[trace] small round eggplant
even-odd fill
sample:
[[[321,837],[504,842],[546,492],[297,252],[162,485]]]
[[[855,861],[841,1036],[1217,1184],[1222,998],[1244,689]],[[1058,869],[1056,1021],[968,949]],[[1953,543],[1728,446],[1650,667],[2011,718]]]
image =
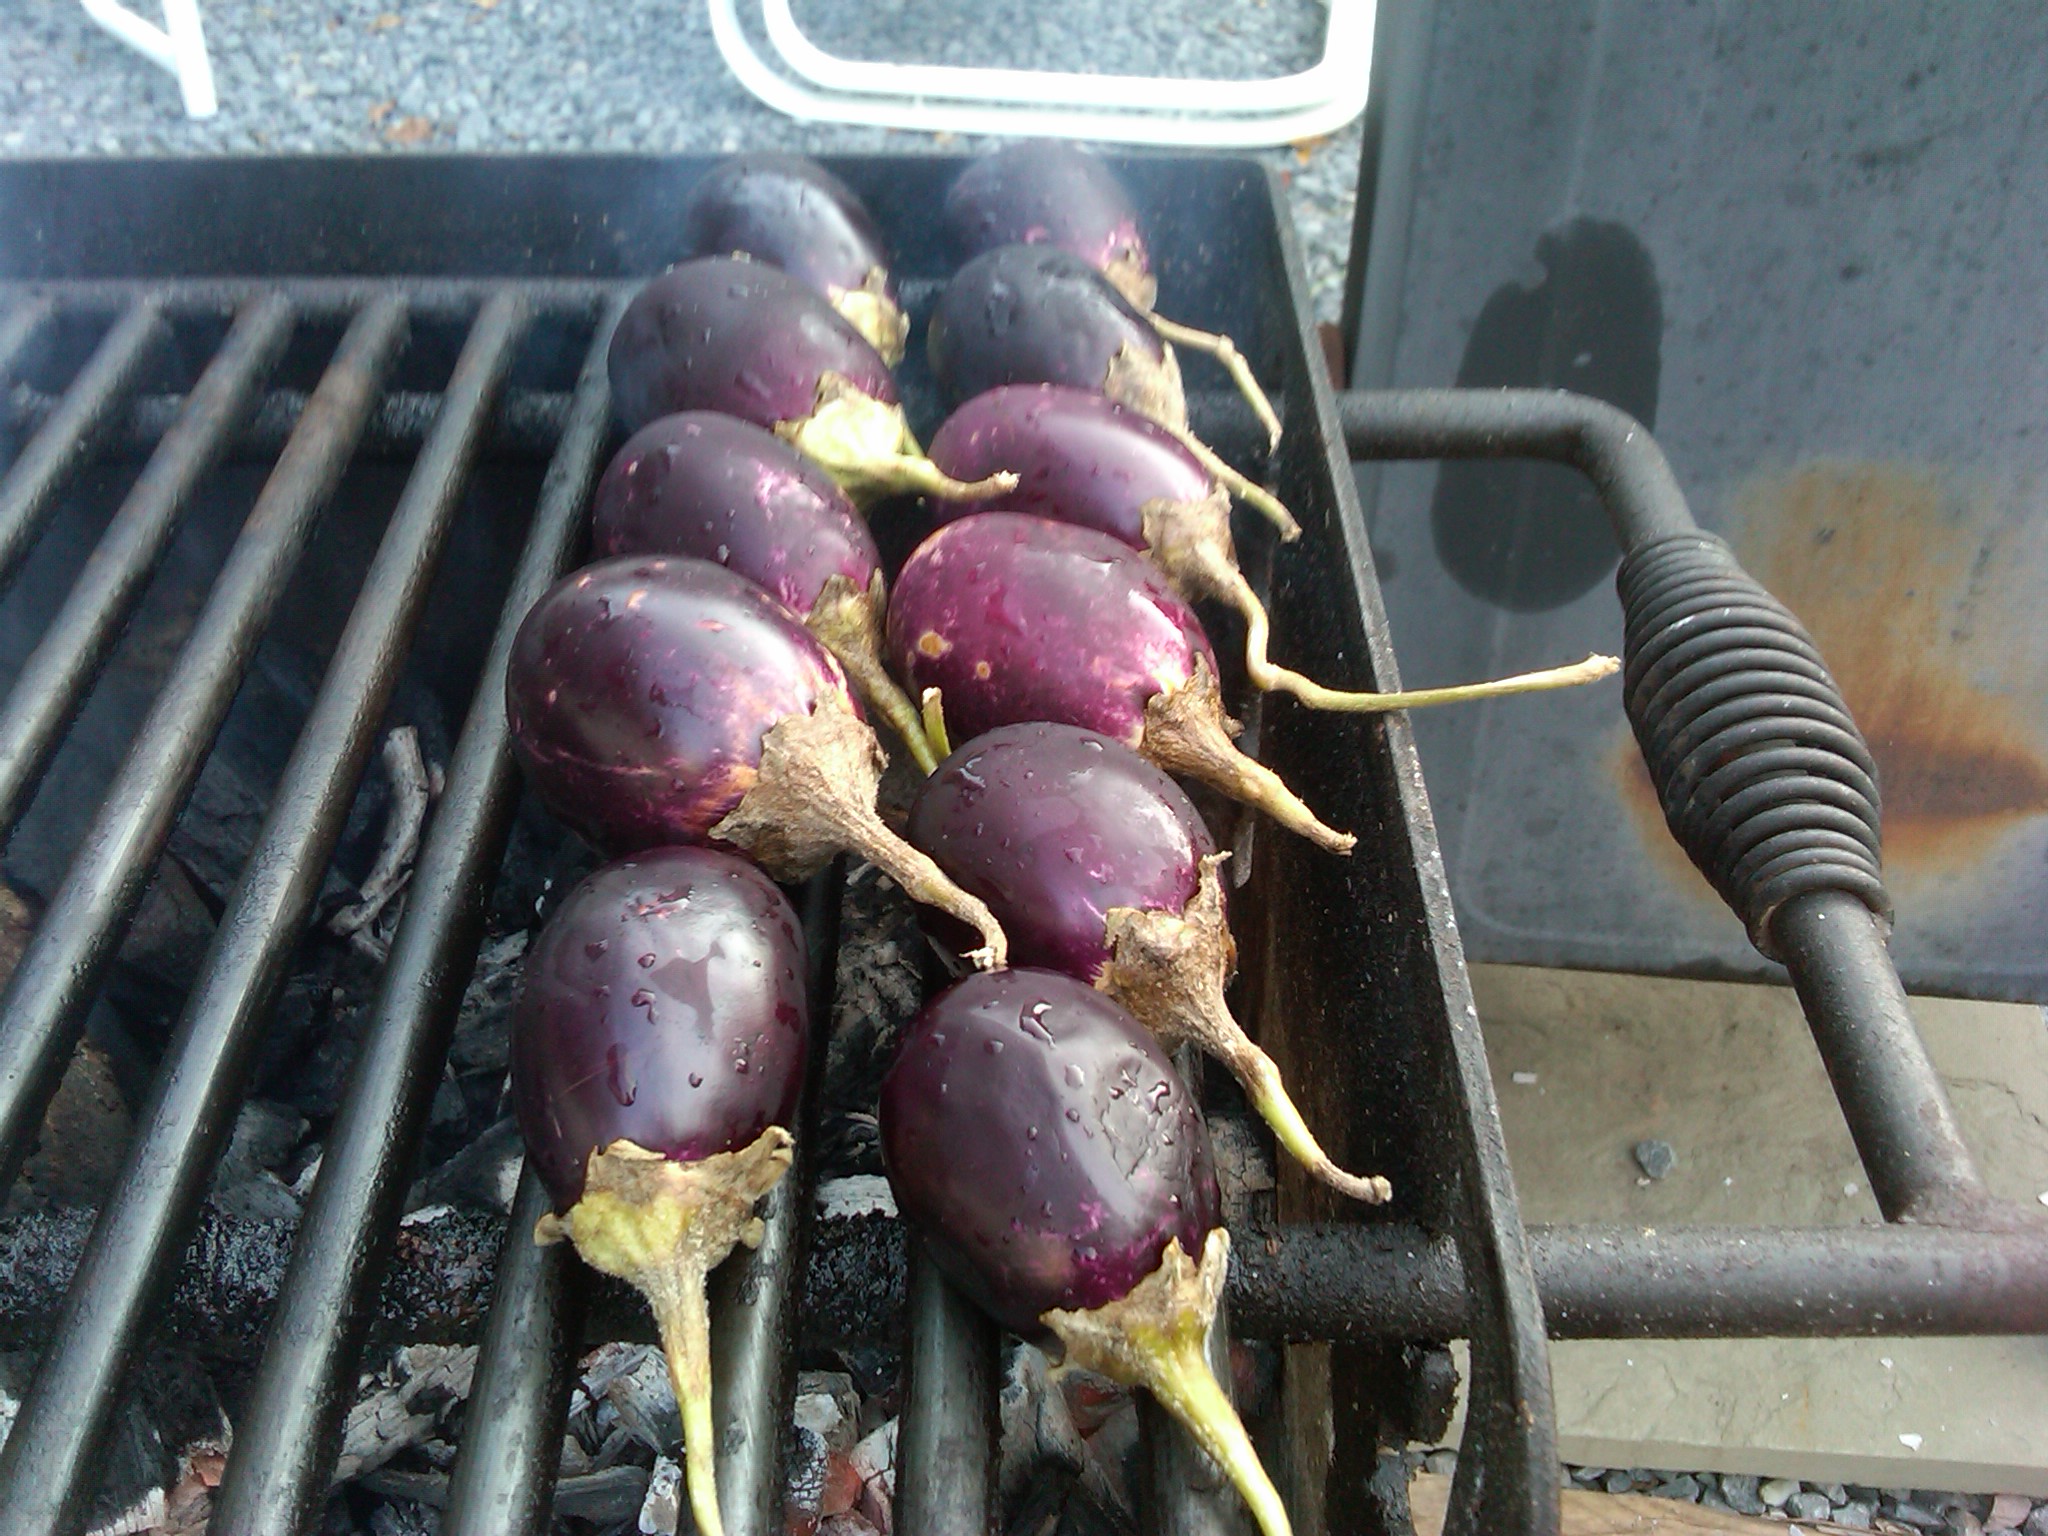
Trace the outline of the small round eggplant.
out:
[[[1054,969],[1091,984],[1123,1005],[1169,1049],[1190,1040],[1228,1066],[1285,1149],[1320,1179],[1349,1196],[1378,1204],[1391,1197],[1388,1181],[1345,1173],[1323,1150],[1284,1088],[1277,1066],[1243,1031],[1225,1001],[1236,955],[1217,872],[1223,860],[1193,804],[1169,776],[1119,743],[1092,731],[1047,722],[1000,727],[958,748],[916,791],[905,833],[959,884],[988,903],[1010,936],[1013,963]]]
[[[542,1242],[570,1239],[587,1263],[636,1285],[653,1309],[682,1416],[687,1481],[698,1530],[712,1536],[721,1530],[716,1488],[706,1276],[740,1244],[758,1245],[762,1225],[752,1211],[789,1167],[808,1038],[802,938],[789,903],[768,879],[742,859],[708,849],[665,847],[606,866],[571,890],[530,951],[511,1025],[511,1097],[529,1155],[555,1206],[534,1234]]]
[[[693,188],[682,211],[685,257],[743,254],[786,271],[816,289],[893,367],[903,356],[909,323],[898,303],[881,237],[867,210],[850,188],[811,158],[792,154],[763,152],[730,156],[713,167]]]
[[[775,432],[821,464],[859,504],[904,490],[967,498],[1008,488],[1007,477],[971,487],[944,476],[921,454],[903,413],[888,365],[864,338],[803,281],[764,263],[733,257],[709,257],[682,263],[648,283],[623,313],[608,351],[609,374],[617,412],[629,432],[675,412],[704,410],[733,415]]]
[[[1237,565],[1226,493],[1192,452],[1149,419],[1099,393],[1050,384],[1004,386],[969,399],[940,427],[931,444],[931,458],[949,475],[973,480],[1003,469],[1018,474],[1018,487],[984,503],[938,501],[935,515],[949,521],[980,511],[1017,511],[1097,529],[1149,555],[1188,598],[1213,598],[1236,608],[1246,621],[1246,677],[1259,689],[1285,691],[1314,708],[1340,712],[1370,712],[1476,699],[1584,683],[1615,671],[1618,661],[1597,654],[1578,664],[1474,684],[1414,691],[1376,692],[1332,690],[1269,659],[1270,617]]]
[[[1122,742],[1169,772],[1187,774],[1253,806],[1331,851],[1349,852],[1356,839],[1323,825],[1273,772],[1235,749],[1222,707],[1213,651],[1193,610],[1159,570],[1123,542],[1093,529],[1000,511],[943,524],[916,549],[900,571],[888,613],[887,650],[915,694],[938,689],[950,728],[966,739],[1007,724],[1044,720],[1084,727]]]
[[[1268,1536],[1287,1533],[1288,1518],[1233,1408],[1208,1368],[1203,1352],[1229,1256],[1208,1137],[1197,1105],[1159,1045],[1116,1003],[1069,977],[1046,971],[1014,970],[968,978],[932,1000],[914,1020],[882,1088],[879,1119],[885,1160],[899,1209],[946,1273],[999,1322],[1033,1340],[1058,1341],[1070,1362],[1151,1391],[1232,1478]]]
[[[1101,159],[1068,142],[1041,140],[1010,145],[970,164],[951,187],[943,210],[948,230],[965,259],[1006,244],[1049,245],[1072,254],[1096,269],[1138,310],[1147,313],[1165,340],[1215,356],[1267,428],[1273,448],[1280,442],[1281,425],[1265,393],[1229,337],[1179,325],[1153,314],[1157,285],[1135,207],[1122,183]]]
[[[1269,518],[1287,540],[1299,537],[1300,529],[1289,511],[1273,494],[1233,469],[1189,431],[1185,398],[1175,352],[1148,317],[1133,306],[1098,270],[1068,252],[1047,246],[1008,245],[988,252],[965,264],[949,282],[930,321],[927,338],[930,365],[942,389],[955,404],[1006,384],[1051,383],[1101,393],[1144,414],[1180,439],[1222,483]]]
[[[867,702],[895,728],[924,772],[937,765],[917,711],[886,671],[880,653],[887,590],[874,540],[836,482],[788,444],[750,423],[707,411],[659,417],[625,443],[598,484],[593,503],[593,550],[596,555],[673,554],[714,561],[766,588],[833,652]]]
[[[1002,964],[1007,944],[991,913],[883,824],[873,805],[884,758],[830,653],[761,587],[709,561],[619,556],[570,574],[543,595],[516,633],[507,676],[507,709],[515,747],[538,794],[551,811],[603,850],[616,853],[672,844],[726,843],[740,848],[780,880],[806,879],[842,850],[854,851],[891,875],[908,893],[970,924],[984,936],[977,963]]]

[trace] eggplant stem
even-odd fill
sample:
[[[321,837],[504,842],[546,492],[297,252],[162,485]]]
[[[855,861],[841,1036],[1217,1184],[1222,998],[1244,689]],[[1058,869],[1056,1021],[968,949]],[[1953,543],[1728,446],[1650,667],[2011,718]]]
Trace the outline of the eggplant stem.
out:
[[[1206,1343],[1228,1267],[1229,1234],[1219,1226],[1207,1233],[1198,1269],[1174,1237],[1169,1239],[1157,1269],[1121,1298],[1090,1310],[1049,1310],[1040,1320],[1062,1340],[1068,1360],[1126,1385],[1145,1387],[1231,1479],[1265,1536],[1292,1536],[1291,1521],[1232,1403],[1206,1362]]]
[[[774,431],[824,468],[862,509],[890,494],[913,491],[954,500],[978,500],[1016,488],[1017,475],[1003,471],[971,484],[946,476],[923,455],[900,406],[873,398],[843,376],[829,371],[821,375],[812,412],[807,417],[777,422]]]
[[[686,1482],[701,1536],[723,1536],[717,1498],[706,1277],[740,1244],[758,1245],[761,1226],[753,1207],[777,1184],[792,1162],[794,1138],[786,1128],[772,1125],[747,1146],[682,1164],[628,1141],[619,1140],[588,1154],[584,1193],[565,1215],[546,1214],[535,1228],[535,1240],[544,1244],[569,1238],[586,1264],[633,1284],[647,1300],[656,1321],[682,1420]]]
[[[951,755],[952,749],[943,711],[942,692],[938,687],[927,687],[922,694],[922,715],[924,731],[934,750],[943,757]]]
[[[870,343],[890,368],[896,368],[904,356],[909,326],[907,317],[888,293],[887,274],[878,267],[868,272],[861,286],[851,289],[831,288],[827,294],[832,307]]]
[[[1333,712],[1372,713],[1443,705],[1578,686],[1604,679],[1618,671],[1621,663],[1617,657],[1594,653],[1576,663],[1467,684],[1388,692],[1343,691],[1330,689],[1296,672],[1269,662],[1265,655],[1265,624],[1258,625],[1256,656],[1248,618],[1247,671],[1256,686],[1290,694],[1312,709]]]
[[[654,1307],[656,1323],[682,1423],[685,1483],[699,1536],[724,1536],[717,1496],[708,1311],[705,1294],[705,1277],[699,1274],[692,1284],[678,1284],[670,1297]]]
[[[861,695],[894,729],[924,774],[933,773],[940,761],[925,733],[921,717],[881,660],[882,616],[886,611],[886,587],[879,569],[865,591],[839,572],[828,578],[805,620],[806,627],[834,654]]]
[[[1269,449],[1277,449],[1282,439],[1282,425],[1268,397],[1254,375],[1248,363],[1229,336],[1195,329],[1151,313],[1147,316],[1162,338],[1178,347],[1195,349],[1212,357],[1229,373],[1240,393],[1256,414],[1269,435]]]
[[[711,837],[741,847],[779,881],[796,881],[816,873],[840,850],[855,852],[888,874],[913,899],[941,909],[978,929],[985,943],[967,956],[977,966],[991,970],[1007,963],[1007,939],[989,906],[951,881],[930,857],[903,840],[884,823],[874,807],[884,758],[872,728],[859,718],[842,691],[823,692],[809,715],[789,715],[764,734],[757,778],[734,809],[710,830]]]
[[[1283,1148],[1319,1180],[1351,1198],[1376,1205],[1391,1200],[1391,1184],[1383,1177],[1354,1175],[1339,1167],[1322,1149],[1286,1091],[1276,1064],[1245,1032],[1228,1007],[1224,991],[1235,968],[1235,946],[1226,920],[1219,870],[1229,854],[1217,852],[1201,859],[1197,888],[1180,912],[1116,906],[1106,912],[1104,936],[1112,954],[1095,985],[1122,1005],[1169,1049],[1189,1040],[1222,1063],[1235,1075]]]
[[[1292,542],[1300,538],[1302,530],[1290,511],[1272,492],[1254,482],[1230,465],[1192,433],[1182,429],[1174,434],[1209,472],[1235,496],[1262,514],[1277,528],[1283,541]]]
[[[1195,778],[1236,799],[1262,809],[1276,821],[1330,851],[1348,855],[1356,845],[1356,837],[1325,825],[1275,773],[1237,749],[1231,741],[1216,681],[1205,656],[1197,656],[1193,676],[1181,687],[1156,694],[1147,701],[1145,725],[1138,746],[1141,755],[1169,772]]]

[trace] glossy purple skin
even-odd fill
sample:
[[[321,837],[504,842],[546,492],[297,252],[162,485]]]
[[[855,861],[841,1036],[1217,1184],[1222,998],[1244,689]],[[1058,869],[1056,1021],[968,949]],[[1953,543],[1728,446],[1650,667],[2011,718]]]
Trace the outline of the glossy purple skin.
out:
[[[973,975],[933,999],[912,1023],[880,1093],[880,1129],[889,1176],[901,1214],[923,1237],[942,1269],[999,1322],[1029,1339],[1045,1334],[1039,1318],[1048,1310],[1094,1308],[1121,1297],[1155,1269],[1170,1238],[1195,1257],[1220,1217],[1210,1142],[1198,1106],[1155,1040],[1114,1001],[1069,977],[1048,971],[1011,969]]]
[[[990,905],[1009,938],[1011,964],[1049,968],[1093,984],[1111,956],[1104,935],[1106,913],[1116,907],[1181,912],[1197,890],[1201,858],[1215,852],[1215,843],[1192,802],[1168,774],[1121,744],[1097,733],[1060,724],[1036,722],[998,728],[961,746],[920,786],[910,809],[907,839],[934,859],[955,882]]]
[[[950,734],[964,740],[1011,723],[1050,721],[1084,727],[1136,748],[1142,738],[1147,699],[1188,682],[1200,656],[1216,674],[1215,656],[1193,610],[1152,563],[1107,533],[1020,514],[982,513],[943,525],[912,553],[897,578],[888,609],[887,652],[912,697],[939,687]]]
[[[592,539],[594,555],[674,554],[718,563],[766,589],[799,618],[807,617],[829,577],[843,574],[864,592],[881,564],[872,536],[845,495],[825,471],[773,434],[732,417],[703,411],[660,417],[632,437],[613,460],[594,493]]]
[[[985,502],[935,502],[934,515],[943,522],[989,510],[1015,511],[1098,529],[1141,551],[1146,548],[1142,511],[1148,502],[1196,503],[1214,492],[1212,476],[1180,442],[1145,416],[1096,392],[1056,384],[1002,386],[967,401],[938,428],[927,454],[947,475],[972,482],[1004,469],[1019,475],[1018,487]]]
[[[555,815],[607,853],[702,841],[754,783],[764,733],[788,716],[809,712],[826,692],[847,693],[840,666],[780,603],[755,584],[717,565],[693,559],[628,556],[601,561],[563,578],[533,607],[516,635],[507,678],[507,709],[515,748],[537,793]]]
[[[609,349],[608,366],[616,413],[629,432],[669,413],[700,410],[722,412],[770,429],[780,422],[808,419],[815,408],[818,383],[827,371],[845,376],[857,389],[889,405],[898,399],[889,368],[866,340],[818,292],[799,279],[762,262],[712,257],[683,263],[649,282],[623,314]]]
[[[738,251],[785,271],[823,294],[861,288],[873,270],[889,271],[885,247],[871,217],[850,188],[812,159],[792,154],[765,152],[730,156],[713,167],[694,187],[683,210],[684,256],[728,256]],[[886,290],[894,298],[893,283]]]
[[[1143,272],[1149,271],[1149,257],[1128,192],[1108,166],[1092,154],[1062,141],[1036,140],[1008,147],[969,164],[947,193],[943,216],[948,232],[962,256],[970,258],[1004,244],[1044,244],[1064,250],[1100,270],[1119,260]]]
[[[808,1040],[803,941],[791,904],[767,877],[742,858],[710,849],[660,848],[603,867],[578,884],[551,918],[527,957],[510,1033],[513,1104],[524,1139],[558,1212],[581,1198],[589,1154],[622,1138],[683,1163],[746,1146],[771,1125],[793,1126]]]
[[[1126,344],[1144,358],[1163,359],[1163,343],[1152,325],[1093,265],[1050,245],[1009,245],[987,252],[964,265],[945,288],[929,323],[928,351],[932,372],[949,400],[958,403],[1005,384],[1052,383],[1100,392],[1112,361]]]

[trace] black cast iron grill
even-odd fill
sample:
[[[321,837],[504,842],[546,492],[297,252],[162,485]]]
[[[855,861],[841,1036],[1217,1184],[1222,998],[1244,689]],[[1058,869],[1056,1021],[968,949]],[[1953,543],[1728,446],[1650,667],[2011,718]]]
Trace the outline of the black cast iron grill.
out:
[[[518,793],[499,700],[512,625],[574,557],[589,492],[614,436],[601,359],[609,325],[636,278],[660,266],[695,160],[419,160],[13,166],[0,170],[0,428],[19,445],[0,485],[0,583],[32,566],[40,532],[100,468],[146,459],[0,704],[0,829],[12,836],[191,504],[225,461],[258,460],[268,475],[97,809],[0,1002],[0,1171],[13,1181],[114,954],[287,585],[354,462],[411,462],[95,1229],[0,1462],[0,1508],[23,1535],[75,1529],[111,1410],[174,1282],[214,1166],[462,509],[495,464],[545,458],[519,509],[524,532],[292,1260],[214,1515],[218,1533],[297,1532],[314,1518]],[[1766,949],[1789,966],[1888,1223],[1882,1230],[1522,1230],[1413,742],[1402,717],[1324,728],[1297,710],[1254,711],[1248,741],[1362,844],[1348,862],[1240,825],[1240,1008],[1344,1163],[1388,1171],[1399,1195],[1388,1212],[1344,1208],[1282,1168],[1277,1228],[1237,1232],[1228,1313],[1242,1335],[1332,1344],[1327,1358],[1291,1351],[1269,1456],[1307,1529],[1405,1529],[1400,1479],[1375,1475],[1381,1448],[1441,1432],[1449,1337],[1472,1341],[1467,1417],[1450,1530],[1554,1531],[1557,1473],[1544,1337],[2048,1331],[2048,1237],[1988,1196],[1911,1022],[1883,945],[1875,789],[1860,739],[1799,626],[1696,528],[1653,440],[1619,412],[1569,396],[1508,392],[1332,395],[1308,321],[1299,255],[1268,178],[1240,162],[1143,160],[1124,166],[1148,218],[1177,316],[1234,333],[1283,403],[1288,438],[1271,466],[1228,397],[1197,395],[1198,427],[1250,470],[1269,472],[1308,530],[1299,546],[1247,550],[1249,572],[1273,601],[1279,651],[1318,676],[1391,687],[1396,673],[1344,450],[1365,458],[1537,456],[1577,465],[1602,492],[1622,543],[1629,713],[1675,830]],[[582,1305],[581,1271],[527,1239],[543,1197],[526,1179],[507,1229],[444,1531],[544,1531]],[[780,1530],[780,1452],[811,1203],[807,1158],[769,1201],[767,1242],[722,1270],[714,1300],[721,1489],[735,1536]],[[906,1536],[948,1536],[987,1528],[995,1338],[913,1257],[896,1512]],[[947,266],[928,231],[953,161],[842,161],[895,240],[912,311],[923,312]],[[1239,1527],[1176,1433],[1148,1416],[1156,1528],[1177,1534]],[[816,993],[829,988],[839,886],[825,876],[805,894]],[[933,407],[913,354],[905,391],[925,428]]]

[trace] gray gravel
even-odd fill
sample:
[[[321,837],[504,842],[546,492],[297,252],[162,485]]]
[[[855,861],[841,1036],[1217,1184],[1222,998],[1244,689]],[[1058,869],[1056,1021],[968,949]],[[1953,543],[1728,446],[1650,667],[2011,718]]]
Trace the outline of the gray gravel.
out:
[[[0,11],[0,156],[326,152],[570,151],[717,152],[747,147],[916,152],[980,147],[980,143],[917,133],[799,124],[758,103],[730,76],[713,46],[702,0],[290,0],[202,4],[223,109],[203,123],[185,119],[173,78],[99,32],[73,0],[15,0]],[[1163,0],[1144,8],[1107,7],[1081,0],[800,0],[797,17],[822,47],[860,57],[1248,78],[1306,68],[1319,49],[1323,12],[1318,0]],[[1322,319],[1337,318],[1357,167],[1357,125],[1316,145],[1260,153],[1286,177]]]

